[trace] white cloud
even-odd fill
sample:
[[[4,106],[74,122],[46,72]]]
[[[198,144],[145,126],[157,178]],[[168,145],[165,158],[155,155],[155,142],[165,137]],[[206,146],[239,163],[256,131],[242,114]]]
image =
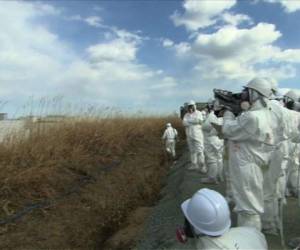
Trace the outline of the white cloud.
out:
[[[162,39],[162,41],[163,47],[167,47],[165,48],[171,47],[175,44],[174,43],[172,40],[168,39]]]
[[[127,42],[121,39],[116,39],[116,40],[106,43],[97,44],[89,47],[87,50],[92,61],[96,62],[99,61],[107,60],[118,61],[131,61],[135,59],[137,50],[136,44],[131,42]]]
[[[300,49],[288,49],[284,50],[274,44],[282,35],[273,24],[260,23],[255,26],[248,28],[240,29],[234,26],[226,26],[211,34],[205,34],[199,33],[192,43],[184,45],[190,49],[181,52],[187,56],[198,58],[198,63],[193,70],[200,72],[201,77],[206,80],[213,79],[219,79],[238,80],[243,81],[256,76],[268,77],[272,77],[276,79],[282,79],[296,77],[296,70],[294,66],[295,63],[300,63]],[[180,45],[173,45],[175,47]]]
[[[111,106],[138,106],[142,108],[151,107],[155,100],[159,99],[167,93],[173,93],[176,86],[176,80],[168,76],[162,70],[154,69],[138,62],[138,52],[145,38],[125,30],[104,25],[110,34],[105,40],[89,46],[86,50],[86,55],[81,56],[82,52],[75,52],[55,34],[39,23],[39,18],[44,18],[48,15],[60,14],[54,7],[35,2],[20,2],[4,1],[0,6],[0,25],[1,29],[0,42],[0,100],[24,100],[33,95],[39,96],[63,94],[69,100],[75,100]],[[82,16],[72,16],[72,20],[82,20]],[[154,91],[155,88],[165,90],[163,91]],[[146,102],[152,105],[145,106]],[[155,84],[154,89],[150,87]]]
[[[98,28],[105,26],[102,23],[102,18],[98,16],[89,16],[85,18],[80,15],[72,15],[74,16],[67,17],[66,20],[73,21],[81,21],[85,23],[90,26]]]
[[[176,26],[181,26],[181,25],[185,26],[187,30],[192,31],[198,30],[200,28],[204,28],[213,25],[217,22],[218,16],[226,10],[230,9],[236,4],[236,0],[225,0],[227,1],[221,0],[217,1],[207,0],[197,1],[199,0],[185,0],[183,5],[184,11],[182,14],[177,11],[171,16],[171,18]]]
[[[88,17],[83,20],[87,21],[85,22],[91,26],[97,27],[101,27],[101,25],[102,19],[98,16],[90,16]]]
[[[272,3],[276,3],[281,4],[281,5],[287,13],[290,13],[300,10],[300,1],[296,0],[263,0],[266,2]]]
[[[248,16],[244,14],[234,14],[227,12],[226,12],[222,14],[221,18],[224,22],[234,26],[237,26],[243,23],[253,24],[253,23],[252,19]]]
[[[174,46],[177,56],[181,57],[185,57],[184,56],[189,54],[191,51],[191,45],[189,43],[185,42],[181,42],[181,43],[174,45]]]
[[[170,46],[175,52],[178,58],[190,61],[190,65],[194,65],[193,71],[189,72],[199,81],[208,82],[212,86],[219,81],[225,82],[229,81],[238,83],[239,82],[248,80],[254,76],[271,77],[281,79],[294,78],[297,74],[295,64],[300,63],[300,49],[283,49],[276,45],[277,40],[283,36],[274,24],[262,23],[255,24],[251,17],[244,14],[234,12],[232,8],[236,5],[237,1],[220,1],[217,5],[215,1],[204,0],[206,1],[186,0],[183,4],[183,12],[176,11],[171,17],[175,26],[183,26],[190,32],[189,37],[190,42],[183,41]],[[289,12],[294,11],[298,8],[298,1],[290,1],[278,0]],[[217,31],[207,33],[198,31],[202,29],[210,27]],[[274,2],[274,0],[265,0],[270,1]]]
[[[233,26],[227,26],[220,29],[216,32],[212,34],[199,34],[194,44],[194,49],[201,55],[207,55],[216,59],[222,59],[236,57],[240,57],[241,53],[253,54],[253,49],[257,49],[264,45],[270,44],[275,41],[281,36],[280,32],[276,30],[276,27],[272,24],[261,23],[249,29],[239,29]]]

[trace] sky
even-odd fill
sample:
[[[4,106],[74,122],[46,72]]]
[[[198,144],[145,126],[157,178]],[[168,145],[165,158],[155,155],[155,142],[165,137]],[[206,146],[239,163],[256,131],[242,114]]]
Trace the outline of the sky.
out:
[[[282,90],[293,88],[300,88],[300,0],[209,0],[161,1],[149,0],[78,1],[64,0],[38,1],[0,1],[0,112],[8,112],[10,116],[19,115],[29,110],[34,113],[46,109],[54,111],[60,110],[58,102],[65,103],[78,111],[83,107],[111,108],[125,112],[135,112],[140,111],[153,114],[172,113],[178,110],[183,103],[192,99],[196,101],[206,101],[213,97],[212,89],[217,88],[238,92],[254,77],[267,77],[276,82]]]

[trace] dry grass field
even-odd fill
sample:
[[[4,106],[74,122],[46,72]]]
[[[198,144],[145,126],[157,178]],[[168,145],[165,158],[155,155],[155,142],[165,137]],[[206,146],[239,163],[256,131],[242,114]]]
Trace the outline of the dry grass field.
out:
[[[0,145],[0,249],[8,249],[76,249],[101,249],[106,240],[125,224],[127,216],[140,207],[151,206],[157,199],[167,171],[161,138],[166,122],[172,122],[177,129],[181,128],[180,120],[176,117],[119,117],[102,119],[93,117],[78,119],[66,120],[50,126],[41,123],[33,124],[26,136],[12,135],[5,139]]]

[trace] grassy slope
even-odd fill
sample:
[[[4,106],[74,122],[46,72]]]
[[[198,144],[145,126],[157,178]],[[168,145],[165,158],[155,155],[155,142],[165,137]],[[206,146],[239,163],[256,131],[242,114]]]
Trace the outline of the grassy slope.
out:
[[[100,120],[94,119],[86,119],[75,121],[67,121],[54,126],[37,125],[32,129],[29,138],[17,137],[0,145],[0,179],[3,180],[0,185],[0,220],[14,214],[30,204],[41,203],[47,199],[51,201],[47,207],[36,209],[24,216],[18,221],[4,225],[0,227],[0,248],[73,248],[100,248],[101,244],[114,232],[118,229],[128,214],[137,207],[147,205],[155,201],[162,185],[161,181],[166,172],[163,162],[164,156],[162,149],[161,137],[165,123],[171,121],[176,127],[180,127],[180,120],[174,117],[154,118],[117,118]]]

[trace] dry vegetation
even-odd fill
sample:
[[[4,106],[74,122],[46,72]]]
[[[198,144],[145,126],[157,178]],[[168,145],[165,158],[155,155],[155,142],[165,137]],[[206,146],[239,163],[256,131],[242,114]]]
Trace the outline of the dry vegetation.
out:
[[[170,121],[180,130],[180,121],[177,117],[151,118],[121,118],[100,119],[90,118],[61,122],[52,126],[46,126],[42,123],[34,125],[26,137],[17,136],[0,145],[0,223],[5,219],[25,211],[25,215],[0,226],[0,248],[39,249],[43,248],[60,249],[101,249],[105,241],[124,224],[128,215],[138,207],[150,206],[157,200],[162,181],[167,172],[167,166],[162,148],[161,136],[166,122]]]

